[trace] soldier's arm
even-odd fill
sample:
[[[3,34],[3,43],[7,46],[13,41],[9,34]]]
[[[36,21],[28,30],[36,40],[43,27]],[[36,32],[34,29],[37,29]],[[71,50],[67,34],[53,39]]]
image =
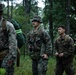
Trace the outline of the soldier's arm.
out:
[[[58,50],[57,38],[54,43],[55,51],[56,53]]]
[[[42,39],[45,45],[45,55],[46,53],[49,57],[51,55],[52,51],[52,46],[50,36],[44,29],[44,31],[42,35],[43,38]]]
[[[14,27],[11,23],[9,24],[11,24],[9,28],[9,33],[8,37],[9,45],[9,53],[14,57],[16,57],[17,51],[17,46],[16,33]]]
[[[64,56],[66,57],[70,55],[73,55],[74,51],[74,42],[72,38],[70,36],[70,39],[68,41],[68,46],[69,46],[68,50],[64,52]]]
[[[55,56],[57,56],[59,54],[58,51],[58,47],[57,38],[54,43],[55,52]]]
[[[8,22],[7,23],[7,29],[9,30],[8,37],[9,48],[9,52],[8,53],[5,57],[2,63],[2,67],[6,67],[10,66],[13,62],[16,62],[14,60],[16,59],[17,49],[17,43],[15,30],[12,24]]]

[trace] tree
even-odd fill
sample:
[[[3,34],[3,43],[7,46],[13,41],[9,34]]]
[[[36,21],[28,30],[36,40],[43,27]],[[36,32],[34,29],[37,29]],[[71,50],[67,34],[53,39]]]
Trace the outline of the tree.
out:
[[[10,15],[9,17],[9,0],[7,0],[7,9],[8,7],[7,12],[7,16],[9,20]]]
[[[47,22],[49,25],[49,33],[51,38],[52,44],[52,55],[53,53],[53,25],[52,14],[53,2],[52,0],[45,0],[45,5],[44,12],[44,16],[43,20],[44,24],[44,28],[47,29]]]
[[[66,0],[66,33],[69,34],[70,34],[70,8],[71,4],[70,6],[70,0]]]
[[[11,20],[13,17],[13,0],[11,0]]]
[[[25,12],[26,14],[30,13],[31,8],[30,10],[31,2],[31,0],[23,0],[23,6],[25,6]]]
[[[53,54],[53,48],[54,50],[53,45],[53,24],[52,15],[52,11],[51,13],[53,5],[52,0],[48,0],[50,4],[50,10],[49,23],[49,33],[51,37],[52,45],[52,56]]]

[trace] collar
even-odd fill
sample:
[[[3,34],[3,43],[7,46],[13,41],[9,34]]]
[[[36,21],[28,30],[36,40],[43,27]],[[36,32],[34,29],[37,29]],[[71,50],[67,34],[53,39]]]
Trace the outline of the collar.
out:
[[[36,30],[34,29],[33,28],[33,32],[37,32],[41,27],[42,26],[38,26]]]
[[[65,39],[66,33],[64,36],[60,36],[60,39]]]

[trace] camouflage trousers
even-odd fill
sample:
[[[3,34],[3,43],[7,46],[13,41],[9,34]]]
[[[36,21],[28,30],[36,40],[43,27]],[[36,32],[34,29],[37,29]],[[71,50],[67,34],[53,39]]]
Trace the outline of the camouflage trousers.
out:
[[[47,68],[48,60],[42,58],[38,60],[33,59],[35,60],[32,60],[32,69],[33,75],[46,75]]]
[[[66,74],[67,75],[74,75],[74,68],[72,63],[70,63],[66,64],[68,63],[64,64],[59,62],[57,62],[55,71],[55,75],[63,75],[64,70]]]
[[[9,67],[6,67],[4,68],[6,71],[5,75],[14,75],[14,63],[11,63],[13,64]],[[2,61],[0,59],[0,68],[2,68],[1,65],[2,65]]]

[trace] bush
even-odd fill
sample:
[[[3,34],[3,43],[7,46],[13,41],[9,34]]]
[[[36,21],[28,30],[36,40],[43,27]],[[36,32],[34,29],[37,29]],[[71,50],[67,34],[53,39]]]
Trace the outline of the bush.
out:
[[[0,75],[5,75],[5,71],[6,73],[5,69],[1,68],[0,69]]]

